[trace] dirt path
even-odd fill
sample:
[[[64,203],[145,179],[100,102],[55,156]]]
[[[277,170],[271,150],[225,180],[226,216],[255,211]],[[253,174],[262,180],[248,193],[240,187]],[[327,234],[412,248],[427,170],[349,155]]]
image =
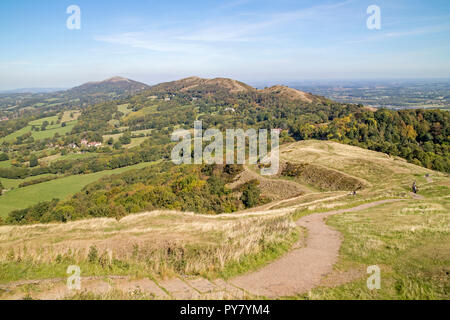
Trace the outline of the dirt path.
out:
[[[305,246],[301,247],[304,242],[294,245],[294,249],[278,260],[257,271],[233,279],[227,282],[220,279],[213,281],[201,278],[191,279],[177,278],[158,282],[148,279],[135,280],[128,277],[86,277],[82,279],[82,290],[99,294],[106,294],[113,289],[118,289],[125,292],[133,292],[137,290],[141,290],[157,299],[176,299],[180,300],[197,299],[237,299],[254,298],[260,296],[275,298],[304,293],[319,285],[324,276],[332,272],[333,266],[337,261],[342,238],[340,233],[326,225],[325,219],[330,216],[343,213],[360,211],[377,206],[403,200],[382,200],[347,209],[343,209],[310,215],[297,220],[297,225],[308,229],[308,235]],[[48,280],[22,281],[0,286],[0,292],[9,292],[22,286],[32,284],[41,287],[41,291],[32,298],[46,300],[53,300],[62,299],[73,293],[67,291],[65,279],[46,279]],[[20,291],[5,298],[7,299],[22,299],[26,294]],[[292,208],[280,209],[289,212]]]
[[[253,295],[274,298],[282,296],[289,296],[306,292],[319,285],[322,277],[331,272],[335,263],[337,262],[339,250],[342,242],[342,238],[340,233],[326,225],[325,218],[337,214],[348,212],[355,212],[365,210],[372,207],[402,200],[384,200],[365,204],[353,208],[338,210],[306,216],[298,221],[297,225],[307,228],[308,232],[307,242],[305,247],[291,251],[287,255],[256,272],[246,275],[241,276],[231,281],[232,284],[247,291]]]

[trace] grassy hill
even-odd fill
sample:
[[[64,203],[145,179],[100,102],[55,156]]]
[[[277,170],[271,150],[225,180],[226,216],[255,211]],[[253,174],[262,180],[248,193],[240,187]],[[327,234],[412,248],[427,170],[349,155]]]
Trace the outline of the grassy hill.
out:
[[[210,277],[231,276],[249,271],[290,249],[293,229],[288,228],[291,219],[339,208],[348,208],[382,199],[401,199],[405,200],[358,212],[340,214],[330,218],[330,224],[344,234],[344,243],[334,272],[323,279],[321,286],[309,294],[293,297],[298,299],[333,298],[360,299],[384,299],[448,298],[449,280],[445,275],[448,270],[450,234],[450,179],[448,175],[423,168],[384,154],[332,142],[316,141],[304,141],[283,146],[281,150],[282,161],[294,163],[312,163],[366,181],[367,185],[354,196],[342,191],[317,191],[305,182],[303,192],[288,199],[278,198],[269,204],[233,214],[213,217],[172,211],[160,211],[129,216],[119,221],[111,219],[94,219],[59,224],[28,226],[0,226],[0,260],[6,271],[0,275],[0,282],[25,279],[62,277],[67,264],[75,262],[83,267],[84,275],[115,275],[159,278],[173,275],[186,276],[201,275]],[[380,265],[382,272],[382,290],[370,292],[365,286],[367,265]],[[9,249],[19,242],[24,245],[25,236],[27,252],[21,254],[21,262],[9,262],[11,255],[16,256],[20,253]],[[281,187],[293,178],[279,176],[266,188],[271,188],[279,181]],[[169,245],[174,253],[162,263],[161,251]],[[155,263],[147,264],[141,258],[150,252],[157,255]],[[222,234],[232,238],[225,248],[216,244]],[[417,196],[410,193],[410,186],[413,180],[418,182],[420,192]],[[89,260],[92,245],[98,249],[97,258]],[[236,250],[235,254],[216,257],[223,250]],[[37,260],[37,249],[43,247],[47,253]],[[272,252],[274,243],[283,250]],[[255,244],[266,241],[266,249]],[[249,222],[255,229],[249,233]],[[46,289],[43,283],[39,292]],[[151,248],[144,243],[152,243]],[[236,251],[241,246],[246,249]]]

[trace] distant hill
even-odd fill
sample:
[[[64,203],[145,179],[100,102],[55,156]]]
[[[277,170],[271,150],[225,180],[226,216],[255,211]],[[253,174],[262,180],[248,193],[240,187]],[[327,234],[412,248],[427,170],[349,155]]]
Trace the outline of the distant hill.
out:
[[[206,79],[201,78],[197,77],[191,77],[175,81],[163,83],[151,87],[152,91],[161,92],[171,92],[175,93],[179,92],[194,93],[207,93],[214,94],[219,92],[235,94],[236,93],[245,92],[256,91],[256,89],[244,83],[240,82],[236,80],[224,78]]]
[[[233,79],[223,78],[206,79],[197,77],[190,77],[183,79],[159,84],[151,87],[151,90],[155,92],[180,93],[197,94],[212,94],[223,93],[228,94],[251,93],[273,96],[292,101],[300,101],[308,103],[318,102],[322,102],[325,100],[321,97],[315,96],[311,94],[284,86],[279,85],[260,90],[242,82]]]
[[[82,94],[88,95],[109,94],[121,95],[126,94],[131,95],[149,88],[149,86],[145,84],[132,80],[126,78],[118,77],[113,77],[104,81],[94,82],[89,82],[77,87],[68,90],[64,93],[72,95],[73,94],[77,95]]]
[[[39,93],[32,92],[26,89],[19,90],[22,92],[0,94],[0,111],[17,112],[21,110],[26,110],[30,113],[37,113],[53,111],[57,111],[64,107],[72,107],[77,108],[113,100],[122,99],[136,94],[150,88],[148,85],[130,79],[119,77],[113,77],[106,80],[95,82],[89,82],[79,86],[66,90],[61,90],[53,92],[44,91]]]

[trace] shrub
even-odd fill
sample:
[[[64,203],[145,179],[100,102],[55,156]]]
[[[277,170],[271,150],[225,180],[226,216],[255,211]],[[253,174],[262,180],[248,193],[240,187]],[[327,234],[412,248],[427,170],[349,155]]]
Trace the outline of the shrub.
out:
[[[88,260],[90,263],[94,263],[98,262],[98,248],[97,250],[96,246],[91,246],[89,250],[88,256]]]
[[[259,203],[260,195],[260,190],[257,185],[258,185],[258,181],[257,180],[253,180],[246,183],[243,187],[243,193],[241,197],[241,200],[247,209],[255,206]]]

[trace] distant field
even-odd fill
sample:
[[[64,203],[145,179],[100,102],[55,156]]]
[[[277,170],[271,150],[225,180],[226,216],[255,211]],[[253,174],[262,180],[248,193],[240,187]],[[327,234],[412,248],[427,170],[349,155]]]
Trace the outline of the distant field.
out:
[[[132,141],[130,145],[126,145],[125,147],[128,148],[132,148],[141,144],[149,137],[140,137],[138,138],[132,138]],[[105,135],[104,134],[103,139],[105,142],[111,138],[115,141],[119,141],[118,140],[123,134],[124,133],[119,133],[117,134],[109,135]],[[147,135],[153,131],[153,129],[149,129],[145,130],[133,131],[131,132],[133,135],[142,134]]]
[[[149,139],[146,137],[142,137],[140,138],[132,138],[131,144],[127,145],[126,148],[132,148],[138,146],[143,143],[146,139]]]
[[[125,121],[137,117],[141,117],[146,115],[155,113],[157,110],[158,105],[152,105],[154,106],[146,107],[136,112],[129,112],[124,118]]]
[[[79,110],[72,110],[64,112],[63,116],[61,120],[61,122],[68,122],[73,121],[78,119],[81,114],[81,111]],[[73,117],[70,116],[73,115]]]
[[[55,161],[68,160],[84,159],[96,156],[98,154],[96,153],[83,153],[85,154],[79,153],[73,153],[62,156],[61,154],[59,154],[40,159],[39,162],[43,162],[50,163]]]
[[[121,173],[130,170],[143,168],[151,165],[154,163],[143,163],[136,165],[118,169],[99,172],[91,174],[71,176],[43,183],[9,191],[0,197],[0,217],[4,217],[14,210],[23,209],[44,201],[49,201],[55,198],[64,199],[78,192],[85,186],[105,176]],[[18,180],[20,184],[23,180]]]
[[[50,123],[52,122],[56,123],[58,120],[58,116],[53,116],[51,117],[43,118],[33,121],[32,120],[29,124],[31,127],[32,125],[36,126],[40,126],[46,121]]]
[[[122,104],[124,105],[119,105],[118,107],[118,111],[119,111],[126,115],[132,112],[132,110],[130,109],[128,109],[129,104]]]
[[[12,166],[11,165],[11,160],[6,160],[8,161],[1,161],[0,164],[0,168],[4,168]]]
[[[28,126],[17,131],[7,136],[0,139],[0,143],[6,141],[11,142],[9,141],[14,141],[17,137],[21,136],[29,132],[32,132],[33,139],[39,139],[39,140],[53,137],[55,133],[62,135],[70,132],[75,125],[76,125],[77,121],[72,121],[67,123],[66,127],[62,127],[61,124],[56,124],[59,117],[56,116],[40,119],[30,122]],[[31,130],[32,126],[40,127],[44,121],[48,121],[50,124],[53,120],[54,124],[52,125],[48,125],[46,131],[33,131]]]
[[[4,188],[4,189],[9,190],[13,188],[17,188],[21,183],[26,182],[31,180],[35,180],[41,178],[47,177],[49,176],[53,176],[53,174],[45,174],[37,176],[29,177],[28,177],[24,179],[12,179],[0,178],[0,180]]]

